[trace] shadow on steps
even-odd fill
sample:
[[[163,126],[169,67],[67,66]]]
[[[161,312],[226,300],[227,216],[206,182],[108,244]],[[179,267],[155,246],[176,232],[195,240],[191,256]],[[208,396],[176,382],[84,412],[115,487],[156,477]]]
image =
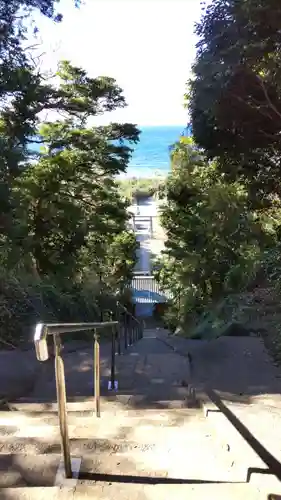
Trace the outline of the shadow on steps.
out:
[[[154,485],[159,484],[220,484],[241,484],[240,482],[234,481],[216,481],[200,479],[182,479],[163,477],[140,476],[134,475],[108,474],[81,472],[79,475],[79,480],[95,482],[98,481],[110,483],[121,483],[144,484],[150,484]]]

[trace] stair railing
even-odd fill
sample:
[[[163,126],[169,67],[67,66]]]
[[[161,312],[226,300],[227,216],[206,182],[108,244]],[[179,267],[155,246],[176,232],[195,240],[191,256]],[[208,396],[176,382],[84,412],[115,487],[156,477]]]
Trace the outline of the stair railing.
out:
[[[34,340],[36,356],[39,361],[43,362],[48,360],[50,356],[47,340],[48,336],[52,334],[54,343],[56,390],[61,441],[61,445],[64,464],[65,474],[65,478],[72,478],[72,471],[69,436],[67,418],[67,407],[64,364],[62,354],[61,334],[67,334],[80,331],[94,330],[94,375],[96,415],[100,417],[100,370],[99,347],[99,340],[97,330],[108,327],[112,327],[112,338],[115,338],[118,325],[118,321],[109,321],[111,322],[79,323],[38,323],[35,329]]]
[[[50,357],[47,340],[49,336],[53,336],[54,347],[56,390],[61,441],[61,445],[65,474],[65,478],[72,478],[72,471],[69,436],[67,418],[67,405],[64,364],[62,354],[63,346],[61,340],[61,335],[83,331],[94,331],[94,385],[96,416],[100,418],[100,348],[98,330],[111,327],[111,371],[109,389],[115,390],[118,387],[115,379],[116,355],[122,353],[121,339],[124,335],[124,351],[136,341],[142,338],[143,334],[143,326],[141,322],[131,314],[125,306],[118,302],[117,303],[118,308],[115,320],[90,323],[38,323],[35,328],[34,340],[36,356],[40,362],[47,361]],[[122,318],[120,310],[124,313]],[[117,354],[116,351],[116,340],[117,342]]]
[[[118,388],[118,383],[115,378],[116,354],[120,355],[128,349],[128,347],[132,345],[143,337],[143,323],[138,320],[124,305],[118,301],[116,302],[117,308],[115,313],[110,310],[104,310],[103,313],[109,315],[112,320],[116,320],[118,324],[115,335],[112,335],[111,356],[111,373],[109,385],[109,390],[114,390]],[[123,347],[121,343],[123,337]]]

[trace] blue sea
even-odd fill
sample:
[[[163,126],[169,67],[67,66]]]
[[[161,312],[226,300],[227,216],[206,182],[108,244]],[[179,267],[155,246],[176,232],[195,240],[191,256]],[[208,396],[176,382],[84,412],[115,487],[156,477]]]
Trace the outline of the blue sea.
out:
[[[127,170],[126,177],[150,177],[156,175],[167,175],[170,169],[170,148],[180,137],[184,132],[186,135],[186,127],[184,126],[159,126],[139,127],[141,132],[140,136],[140,140],[138,144],[134,146],[134,151],[129,166]]]
[[[189,129],[184,125],[182,126],[159,126],[139,127],[140,131],[140,139],[138,144],[131,146],[134,150],[126,173],[121,175],[121,177],[151,177],[155,175],[166,176],[170,169],[170,156],[171,148],[175,142],[179,140],[180,136],[189,134]],[[33,152],[38,152],[40,148],[37,143],[32,148]]]

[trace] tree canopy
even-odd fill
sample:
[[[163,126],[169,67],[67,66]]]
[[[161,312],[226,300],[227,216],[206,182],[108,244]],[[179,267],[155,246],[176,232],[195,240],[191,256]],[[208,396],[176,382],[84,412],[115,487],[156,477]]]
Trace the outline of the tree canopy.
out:
[[[174,308],[176,308],[178,321],[188,324],[191,318],[203,312],[205,308],[219,300],[227,293],[237,291],[246,286],[255,269],[263,248],[272,242],[271,225],[267,217],[268,227],[266,231],[259,216],[249,211],[247,203],[248,193],[239,182],[226,182],[219,170],[216,162],[209,162],[204,154],[188,137],[176,144],[172,157],[172,171],[167,180],[164,204],[162,208],[162,222],[167,235],[166,247],[162,264],[157,273],[162,286],[174,294]]]
[[[204,11],[195,31],[199,38],[197,46],[197,55],[193,70],[193,77],[190,82],[187,94],[188,104],[191,113],[193,133],[197,144],[204,148],[209,158],[218,157],[221,170],[232,180],[240,179],[247,184],[251,192],[251,201],[256,204],[268,203],[272,195],[280,196],[280,130],[281,126],[280,39],[281,5],[275,0],[228,0],[213,0]]]
[[[12,0],[8,2],[0,0],[0,9],[3,33],[0,48],[0,270],[2,286],[0,293],[0,315],[4,333],[12,331],[11,318],[19,318],[18,333],[22,330],[26,321],[23,311],[33,311],[43,320],[47,313],[65,321],[96,317],[100,284],[120,293],[130,278],[136,259],[137,242],[134,234],[128,228],[127,202],[121,196],[117,179],[119,174],[126,171],[133,145],[138,141],[139,132],[134,124],[111,123],[106,126],[92,126],[91,118],[127,105],[122,90],[113,78],[106,76],[91,77],[82,68],[76,67],[68,61],[61,61],[54,79],[50,80],[41,74],[29,52],[24,49],[26,19],[32,16],[32,9],[36,8],[55,22],[63,20],[57,9],[57,2],[50,0]],[[52,121],[41,121],[46,111],[52,111]]]
[[[280,35],[281,5],[275,0],[212,0],[203,10],[201,19],[194,29],[198,37],[197,50],[192,77],[188,83],[186,97],[186,105],[190,113],[193,139],[182,139],[177,143],[171,156],[171,171],[165,187],[162,221],[167,234],[166,249],[157,273],[161,285],[174,292],[168,316],[174,327],[179,324],[192,331],[192,323],[204,322],[207,313],[215,318],[214,323],[218,323],[218,314],[213,314],[217,307],[255,285],[260,280],[280,288],[281,276],[280,264],[276,256],[280,250],[281,221],[280,202],[281,134]],[[232,321],[232,312],[227,308],[226,321]],[[205,331],[206,338],[212,334],[209,322]]]

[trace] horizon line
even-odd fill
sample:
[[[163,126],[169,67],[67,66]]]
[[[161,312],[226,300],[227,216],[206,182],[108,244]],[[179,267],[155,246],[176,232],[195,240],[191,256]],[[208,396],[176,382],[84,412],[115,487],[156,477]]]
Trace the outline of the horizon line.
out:
[[[180,127],[187,128],[188,125],[186,124],[140,124],[136,123],[136,126],[143,127]]]

